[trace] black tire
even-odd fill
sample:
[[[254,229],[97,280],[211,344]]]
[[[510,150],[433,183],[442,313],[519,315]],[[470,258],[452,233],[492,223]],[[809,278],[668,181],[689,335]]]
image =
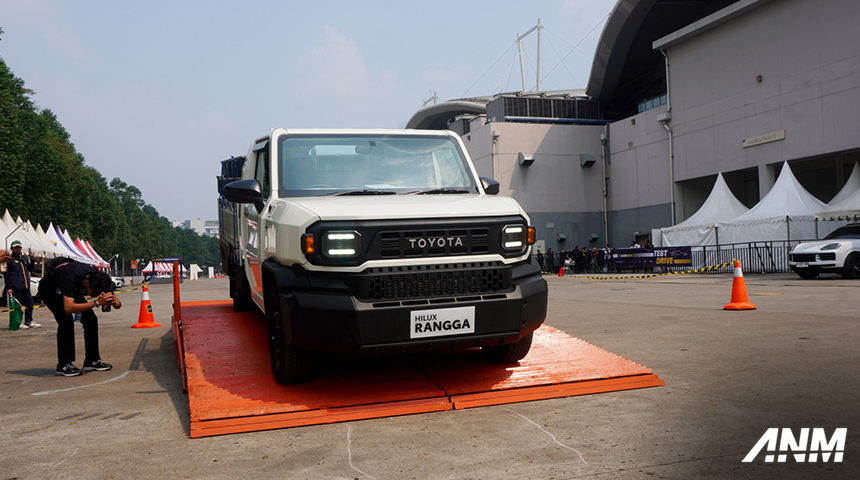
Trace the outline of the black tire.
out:
[[[795,272],[800,278],[808,280],[817,278],[819,276],[819,272],[815,271],[795,270]]]
[[[233,302],[233,308],[235,312],[242,312],[253,311],[254,305],[250,293],[250,287],[245,277],[243,268],[234,268],[234,274],[230,276],[230,292]]]
[[[270,357],[273,375],[277,382],[285,385],[299,383],[309,380],[312,375],[312,355],[308,351],[287,345],[285,335],[284,324],[289,318],[283,318],[290,312],[281,312],[278,287],[275,285],[270,288],[267,296],[266,305],[268,325]]]
[[[860,279],[860,253],[854,252],[849,254],[845,261],[843,268],[842,277],[850,279]]]
[[[483,353],[491,360],[501,363],[511,363],[519,361],[527,355],[531,347],[533,336],[533,331],[515,343],[500,345],[489,347],[482,347]]]

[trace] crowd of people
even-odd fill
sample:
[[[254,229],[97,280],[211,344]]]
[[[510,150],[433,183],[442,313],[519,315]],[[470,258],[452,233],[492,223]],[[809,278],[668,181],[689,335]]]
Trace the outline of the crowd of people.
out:
[[[542,271],[546,272],[555,273],[562,268],[568,273],[592,273],[610,271],[612,262],[610,246],[606,245],[603,249],[580,246],[576,246],[573,250],[567,251],[562,251],[556,254],[550,247],[545,254],[538,249],[535,255],[537,261],[540,266]]]
[[[540,249],[536,250],[535,257],[543,272],[556,273],[563,268],[565,273],[574,274],[608,272],[613,271],[612,250],[607,243],[602,249],[596,247],[590,248],[577,245],[573,250],[556,253],[550,247],[544,254]],[[647,241],[642,245],[633,240],[628,248],[638,248],[653,249],[651,242]]]

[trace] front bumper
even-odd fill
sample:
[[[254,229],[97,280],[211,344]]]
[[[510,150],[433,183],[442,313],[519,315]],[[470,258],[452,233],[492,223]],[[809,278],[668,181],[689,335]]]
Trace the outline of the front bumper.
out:
[[[356,356],[385,355],[448,350],[513,343],[537,329],[546,320],[547,284],[539,273],[539,268],[526,261],[511,267],[510,282],[503,291],[478,292],[395,299],[361,299],[354,294],[355,282],[331,273],[322,274],[305,271],[301,274],[303,282],[279,282],[280,290],[279,300],[288,344],[297,348]],[[432,336],[428,338],[411,338],[411,312],[426,310],[435,311],[459,307],[474,307],[474,332],[461,334]]]
[[[810,272],[824,272],[837,270],[841,268],[841,264],[837,263],[837,257],[836,252],[814,252],[806,252],[790,253],[789,258],[789,266],[793,271]]]

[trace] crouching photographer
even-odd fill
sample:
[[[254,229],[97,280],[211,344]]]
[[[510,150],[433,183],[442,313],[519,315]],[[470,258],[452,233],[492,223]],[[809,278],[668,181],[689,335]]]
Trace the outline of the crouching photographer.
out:
[[[83,371],[109,371],[113,366],[102,361],[99,354],[98,320],[94,309],[101,307],[108,312],[110,307],[121,308],[122,304],[112,291],[116,288],[109,275],[89,265],[81,263],[69,258],[54,258],[46,264],[45,273],[39,285],[39,294],[45,304],[52,313],[58,325],[57,332],[57,342],[58,362],[55,374],[63,376],[77,376],[83,372],[72,363],[75,361],[74,314],[81,313],[81,322],[84,332],[85,354]],[[92,297],[92,301],[86,300],[85,295]]]

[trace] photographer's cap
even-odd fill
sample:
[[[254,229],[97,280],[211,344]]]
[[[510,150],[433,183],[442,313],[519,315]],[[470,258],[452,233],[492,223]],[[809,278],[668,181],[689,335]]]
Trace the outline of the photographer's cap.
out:
[[[22,245],[21,241],[17,240],[15,240],[11,243],[11,247],[13,248],[17,246],[22,246]]]

